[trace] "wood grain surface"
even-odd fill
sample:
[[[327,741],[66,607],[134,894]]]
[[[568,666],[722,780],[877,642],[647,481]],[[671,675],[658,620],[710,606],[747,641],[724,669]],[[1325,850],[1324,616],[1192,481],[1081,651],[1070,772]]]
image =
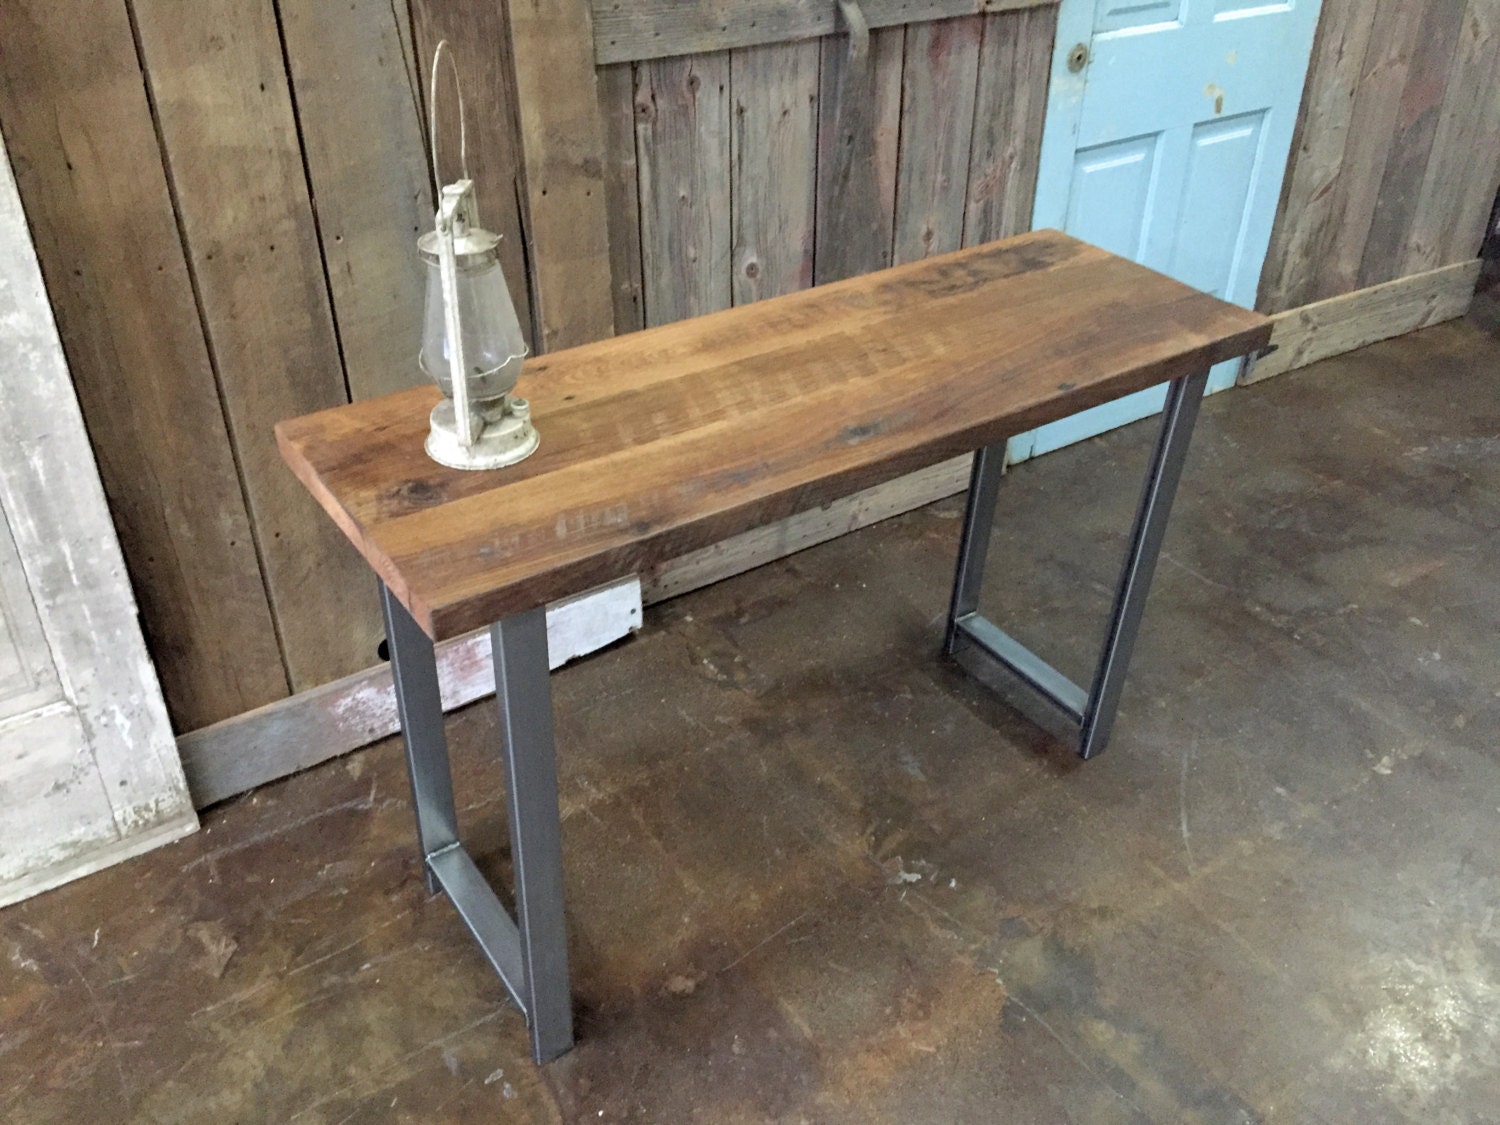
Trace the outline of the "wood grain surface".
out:
[[[640,220],[646,324],[654,326],[722,309],[731,305],[731,262],[729,52],[643,62],[636,70],[635,112],[640,200]]]
[[[733,96],[731,139],[732,178],[730,192],[732,219],[733,302],[737,305],[806,288],[813,282],[814,215],[819,47],[812,41],[744,48],[731,53],[731,88]]]
[[[959,248],[962,244],[983,19],[972,17],[913,25],[907,29],[893,259],[901,264]]]
[[[1359,0],[1324,0],[1291,158],[1259,292],[1258,307],[1276,313],[1469,261],[1478,253],[1500,175],[1500,6],[1493,0],[1404,0],[1377,4]]]
[[[288,692],[245,501],[179,234],[125,5],[84,0],[25,0],[7,5],[0,23],[0,119],[73,379],[85,417],[151,650],[177,730],[191,730],[279,698]]]
[[[1057,16],[1054,6],[986,16],[980,55],[963,236],[965,245],[975,245],[1029,230],[1034,202]]]
[[[818,285],[891,266],[906,29],[899,26],[872,31],[867,52],[861,57],[852,57],[849,35],[827,36],[821,43],[815,243],[815,272]]]
[[[418,236],[432,226],[434,208],[426,149],[420,66],[414,54],[409,24],[387,0],[349,0],[335,5],[318,0],[281,0],[278,8],[284,49],[295,98],[297,121],[350,395],[356,401],[407,388],[426,380],[415,360],[415,343],[421,336],[425,273],[414,249]]]
[[[447,470],[428,460],[421,446],[436,390],[421,388],[284,422],[276,430],[284,458],[421,624],[437,640],[603,582],[1113,398],[1259,348],[1269,339],[1270,322],[1057,232],[1045,231],[534,359],[521,378],[543,438],[537,455],[495,474]]]
[[[641,329],[644,323],[640,204],[635,130],[634,67],[627,63],[597,68],[596,83],[605,147],[604,190],[615,335]]]
[[[372,610],[358,560],[329,530],[314,505],[287,481],[264,435],[280,416],[346,402],[347,393],[274,4],[210,0],[183,7],[167,0],[134,0],[136,27],[191,269],[254,527],[282,652],[295,691],[365,668],[382,634],[378,614]]]
[[[609,228],[606,213],[605,137],[596,82],[588,0],[531,0],[509,6],[527,197],[534,301],[540,333],[537,350],[550,351],[606,338],[614,333],[615,314],[610,276]]]

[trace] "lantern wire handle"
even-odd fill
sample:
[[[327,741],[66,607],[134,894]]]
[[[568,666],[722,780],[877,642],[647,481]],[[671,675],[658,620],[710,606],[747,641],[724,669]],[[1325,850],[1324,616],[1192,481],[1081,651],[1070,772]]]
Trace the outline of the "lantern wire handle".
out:
[[[446,54],[453,77],[453,83],[458,102],[460,138],[460,158],[461,178],[470,179],[467,160],[466,115],[459,71],[448,41],[444,39],[437,44],[434,53],[431,74],[428,106],[429,112],[429,132],[431,159],[431,167],[435,191],[441,189],[443,183],[439,170],[439,152],[437,126],[437,100],[439,71],[442,60]]]

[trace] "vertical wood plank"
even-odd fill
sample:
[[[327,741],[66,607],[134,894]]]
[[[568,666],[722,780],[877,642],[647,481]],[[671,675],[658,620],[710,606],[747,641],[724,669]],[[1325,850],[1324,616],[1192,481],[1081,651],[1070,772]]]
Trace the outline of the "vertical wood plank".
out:
[[[1372,286],[1398,278],[1428,163],[1432,156],[1437,123],[1452,70],[1465,7],[1464,0],[1429,0],[1424,11],[1396,118],[1389,130],[1388,154],[1369,227],[1364,237],[1359,274],[1351,288]]]
[[[333,5],[319,0],[279,0],[283,33],[336,323],[351,394],[356,400],[400,390],[424,380],[415,360],[421,333],[424,280],[415,245],[417,235],[431,225],[433,211],[416,68],[408,23],[387,0],[351,0]]]
[[[461,77],[468,118],[468,170],[474,182],[480,218],[486,228],[500,235],[499,256],[520,321],[530,345],[536,347],[524,208],[523,161],[507,6],[497,0],[409,0],[424,116],[434,50],[446,38]],[[439,87],[440,175],[446,184],[460,177],[458,114],[450,76]]]
[[[987,16],[981,46],[964,230],[965,245],[973,245],[1027,231],[1030,227],[1048,90],[1057,12],[1055,6]]]
[[[614,324],[605,184],[605,144],[595,79],[593,37],[588,0],[511,0],[510,12],[532,255],[533,297],[543,350],[554,350],[610,337]]]
[[[1261,282],[1257,307],[1267,311],[1281,311],[1309,303],[1316,279],[1318,261],[1329,231],[1329,214],[1347,140],[1355,90],[1362,69],[1372,24],[1365,0],[1324,0],[1313,50],[1291,160]]]
[[[636,149],[633,64],[625,63],[599,68],[597,81],[605,147],[605,206],[608,231],[614,328],[616,335],[644,328],[638,173]]]
[[[183,255],[125,4],[66,0],[15,0],[0,21],[0,116],[72,376],[81,403],[148,639],[176,728],[188,731],[282,697],[288,690],[245,505]]]
[[[1500,58],[1500,7],[1492,0],[1469,0],[1449,81],[1406,250],[1403,273],[1412,273],[1470,259],[1478,254],[1500,173]]]
[[[1319,258],[1312,298],[1323,299],[1353,291],[1358,287],[1362,261],[1394,137],[1402,99],[1420,33],[1434,5],[1426,0],[1382,0],[1372,13],[1370,38],[1354,93],[1348,133],[1328,217],[1329,229]]]
[[[262,558],[284,659],[296,691],[368,667],[381,632],[363,563],[281,462],[271,433],[275,421],[346,401],[346,388],[333,326],[274,10],[269,0],[202,0],[186,7],[170,0],[133,0],[141,49],[225,406]]]
[[[896,27],[872,31],[868,53],[861,61],[850,60],[848,35],[830,35],[821,40],[814,269],[817,284],[851,277],[891,265],[906,28]]]
[[[733,114],[731,130],[733,303],[743,304],[809,287],[813,279],[816,137],[819,48],[815,40],[744,48],[730,53]]]
[[[907,30],[893,261],[898,264],[961,248],[983,17],[975,16],[911,25]]]
[[[637,67],[636,112],[646,322],[653,326],[729,307],[731,300],[729,57],[727,51],[644,62]]]

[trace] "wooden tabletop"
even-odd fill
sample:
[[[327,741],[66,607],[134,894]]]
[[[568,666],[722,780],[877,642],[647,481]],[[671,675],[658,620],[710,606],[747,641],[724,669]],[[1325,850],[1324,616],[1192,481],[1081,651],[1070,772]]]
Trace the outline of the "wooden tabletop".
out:
[[[518,385],[542,438],[539,452],[517,466],[489,472],[458,472],[432,463],[422,448],[437,390],[427,386],[282,422],[275,429],[284,459],[433,639],[448,638],[1056,419],[1265,346],[1271,322],[1058,232],[1042,231],[742,307],[531,359]]]

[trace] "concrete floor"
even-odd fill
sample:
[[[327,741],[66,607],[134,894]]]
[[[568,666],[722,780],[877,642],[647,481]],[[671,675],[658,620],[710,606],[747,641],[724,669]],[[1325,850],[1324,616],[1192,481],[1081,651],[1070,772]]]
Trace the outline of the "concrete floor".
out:
[[[398,744],[388,742],[212,810],[195,838],[0,913],[0,1117],[7,1121],[1001,1122],[1500,1121],[1500,738],[1500,317],[1490,304],[1474,316],[1208,402],[1110,752],[1085,767],[935,656],[962,505],[949,500],[652,610],[640,636],[555,676],[579,1048],[543,1071],[527,1062],[525,1030],[448,905],[422,892]],[[1141,425],[1019,467],[1003,485],[987,609],[1069,672],[1086,673],[1152,430]],[[494,875],[505,877],[506,848],[492,706],[477,705],[450,722],[466,832]]]

